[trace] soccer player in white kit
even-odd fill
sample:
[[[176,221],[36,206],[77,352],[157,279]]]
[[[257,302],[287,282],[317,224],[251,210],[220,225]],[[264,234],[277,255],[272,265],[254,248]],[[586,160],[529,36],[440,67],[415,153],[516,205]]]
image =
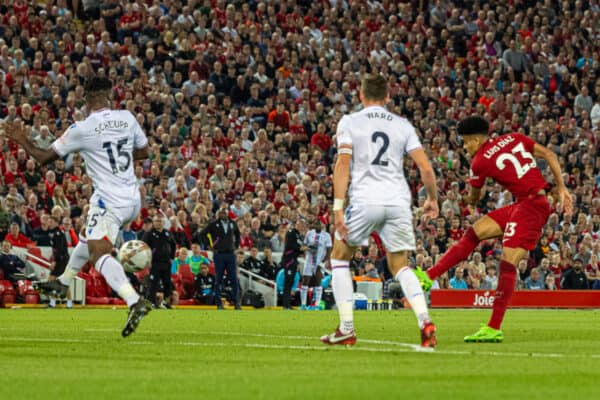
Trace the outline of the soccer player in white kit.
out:
[[[110,286],[130,307],[128,319],[122,334],[124,338],[133,333],[141,320],[151,309],[151,303],[139,296],[129,282],[119,261],[110,255],[121,226],[135,219],[141,208],[140,192],[134,172],[134,161],[148,158],[149,152],[147,139],[135,117],[128,110],[113,110],[109,109],[112,84],[108,78],[91,78],[86,87],[86,98],[89,115],[85,120],[72,125],[46,150],[39,149],[32,143],[22,122],[9,123],[4,128],[7,136],[19,144],[42,166],[78,151],[85,161],[86,171],[93,183],[94,193],[91,199],[84,234],[72,254],[64,273],[56,280],[38,284],[42,291],[64,298],[71,281],[88,261],[103,275]]]
[[[418,279],[408,264],[408,252],[416,249],[411,208],[411,193],[403,172],[403,158],[406,153],[415,161],[428,195],[423,208],[424,216],[434,219],[438,215],[437,192],[435,175],[414,128],[407,120],[387,111],[384,106],[389,100],[386,80],[380,75],[368,75],[362,79],[359,95],[363,106],[362,110],[345,116],[339,121],[336,134],[338,155],[333,174],[334,188],[334,219],[336,231],[331,261],[333,290],[341,321],[334,333],[321,337],[322,342],[332,345],[338,344],[353,345],[356,341],[353,319],[353,285],[348,263],[357,248],[366,240],[373,231],[377,231],[386,249],[388,266],[393,277],[398,281],[417,318],[423,347],[436,347],[435,326],[430,320],[424,294]],[[343,206],[348,190],[349,202],[344,212]]]
[[[302,284],[300,292],[301,302],[301,309],[307,309],[307,298],[309,286],[314,275],[313,298],[313,307],[310,309],[318,310],[321,300],[323,289],[321,285],[322,273],[321,266],[324,260],[328,259],[330,255],[332,247],[332,242],[331,237],[328,232],[324,231],[321,221],[317,218],[311,223],[311,230],[307,232],[303,243],[309,248],[305,255],[305,262],[302,274]]]

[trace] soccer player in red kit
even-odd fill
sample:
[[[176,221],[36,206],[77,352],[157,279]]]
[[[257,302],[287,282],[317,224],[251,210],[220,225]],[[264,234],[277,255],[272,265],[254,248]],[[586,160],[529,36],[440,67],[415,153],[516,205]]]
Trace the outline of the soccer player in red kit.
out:
[[[467,200],[469,204],[475,205],[481,198],[486,179],[491,178],[511,192],[516,201],[512,204],[495,210],[480,218],[465,233],[463,237],[448,250],[435,266],[425,272],[417,273],[425,288],[431,281],[462,261],[466,260],[470,254],[482,240],[502,237],[503,249],[500,263],[498,283],[490,321],[474,334],[463,338],[467,342],[500,342],[504,339],[500,327],[514,290],[517,277],[516,265],[534,248],[551,213],[546,194],[547,184],[536,164],[536,158],[545,159],[551,171],[557,187],[558,199],[567,215],[572,213],[572,198],[563,181],[557,157],[552,151],[521,134],[516,133],[508,134],[493,138],[488,137],[489,123],[481,116],[473,116],[463,119],[458,126],[458,133],[462,136],[465,148],[472,157],[470,183],[471,188]]]

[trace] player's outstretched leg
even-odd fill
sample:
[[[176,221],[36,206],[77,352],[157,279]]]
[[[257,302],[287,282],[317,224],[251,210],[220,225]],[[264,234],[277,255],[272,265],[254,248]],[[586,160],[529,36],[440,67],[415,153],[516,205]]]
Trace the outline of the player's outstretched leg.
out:
[[[475,232],[473,228],[469,228],[465,233],[461,239],[450,248],[438,262],[436,265],[426,271],[426,274],[430,281],[438,277],[448,270],[462,261],[466,260],[471,253],[476,247],[480,240]]]
[[[55,280],[44,282],[34,283],[35,288],[45,294],[59,298],[65,298],[72,280],[78,274],[81,269],[89,260],[89,251],[87,241],[83,238],[81,236],[79,242],[74,249],[70,257],[64,272]]]
[[[336,330],[331,334],[322,336],[320,339],[323,343],[331,345],[354,345],[357,339],[354,331],[353,316],[353,288],[352,279],[349,268],[349,261],[343,260],[331,259],[332,273],[332,285],[334,295],[338,309],[340,319],[340,323]]]
[[[410,304],[417,319],[421,335],[421,346],[434,348],[437,344],[436,332],[436,328],[430,318],[423,290],[419,281],[411,268],[405,266],[396,273],[395,278],[401,285],[405,297]]]

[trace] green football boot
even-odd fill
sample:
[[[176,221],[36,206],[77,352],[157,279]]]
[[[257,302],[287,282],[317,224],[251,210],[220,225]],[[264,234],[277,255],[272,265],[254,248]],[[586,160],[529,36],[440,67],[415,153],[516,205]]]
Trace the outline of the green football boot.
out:
[[[431,288],[433,284],[433,282],[429,277],[426,272],[421,269],[420,267],[415,267],[414,272],[419,281],[420,284],[424,292],[428,292]]]
[[[484,343],[499,343],[503,341],[504,337],[502,331],[490,327],[484,324],[482,324],[480,329],[472,335],[466,336],[464,337],[464,341],[468,343],[477,343],[475,342]]]

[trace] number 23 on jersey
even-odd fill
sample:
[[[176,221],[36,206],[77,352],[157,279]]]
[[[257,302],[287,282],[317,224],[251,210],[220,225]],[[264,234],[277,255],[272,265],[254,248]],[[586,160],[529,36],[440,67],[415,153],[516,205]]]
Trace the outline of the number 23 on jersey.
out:
[[[523,143],[519,143],[512,149],[511,153],[505,153],[500,155],[496,160],[496,167],[501,171],[505,169],[508,164],[512,164],[514,166],[518,179],[521,179],[531,168],[535,168],[537,164],[533,155],[526,150]],[[523,162],[519,160],[516,155],[520,155],[523,160]]]

